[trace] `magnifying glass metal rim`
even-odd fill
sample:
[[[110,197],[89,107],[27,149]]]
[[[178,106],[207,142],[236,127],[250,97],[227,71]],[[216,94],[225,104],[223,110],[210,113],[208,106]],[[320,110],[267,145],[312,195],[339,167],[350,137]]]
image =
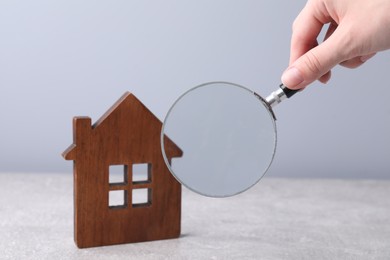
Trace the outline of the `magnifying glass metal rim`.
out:
[[[211,82],[203,83],[188,90],[178,97],[172,105],[168,111],[163,123],[161,131],[160,140],[161,149],[163,157],[168,169],[175,178],[184,186],[194,192],[204,196],[217,198],[230,197],[242,193],[246,191],[258,183],[262,179],[269,169],[274,159],[276,151],[277,143],[277,135],[276,118],[273,112],[272,108],[272,104],[276,104],[280,103],[283,98],[279,90],[272,93],[267,99],[263,99],[260,95],[246,87],[234,83],[223,81],[213,81]],[[181,179],[173,170],[170,162],[166,155],[164,144],[165,129],[168,118],[172,111],[181,100],[188,94],[192,92],[197,89],[205,87],[210,87],[217,84],[224,84],[240,88],[254,95],[254,98],[257,98],[265,108],[269,114],[272,124],[274,131],[274,145],[271,158],[267,166],[263,171],[261,176],[254,182],[245,188],[232,193],[226,194],[213,194],[205,193],[194,188],[189,185],[181,180]]]

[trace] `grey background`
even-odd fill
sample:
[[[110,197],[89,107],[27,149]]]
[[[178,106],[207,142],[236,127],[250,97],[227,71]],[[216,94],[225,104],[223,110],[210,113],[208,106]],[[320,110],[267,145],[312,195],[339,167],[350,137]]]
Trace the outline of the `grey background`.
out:
[[[163,119],[170,106],[179,95],[190,88],[203,82],[219,80],[230,81],[246,86],[265,96],[278,87],[282,72],[288,65],[291,24],[306,1],[217,0],[169,1],[86,1],[62,0],[10,1],[0,0],[0,172],[72,172],[72,162],[62,160],[60,153],[72,143],[72,117],[78,115],[90,116],[94,122],[126,91],[132,91],[158,118]],[[389,178],[390,132],[390,105],[387,100],[390,92],[387,78],[390,66],[390,52],[379,54],[357,70],[335,69],[332,80],[326,85],[316,83],[276,108],[279,135],[277,155],[267,175],[291,177]]]

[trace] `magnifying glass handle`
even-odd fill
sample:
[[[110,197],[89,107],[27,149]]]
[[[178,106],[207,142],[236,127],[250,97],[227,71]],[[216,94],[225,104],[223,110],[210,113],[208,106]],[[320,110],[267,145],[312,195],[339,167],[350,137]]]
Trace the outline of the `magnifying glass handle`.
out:
[[[300,90],[294,90],[290,89],[283,84],[280,84],[279,89],[271,93],[266,99],[267,103],[272,107],[273,107],[280,103],[287,98],[289,98],[299,91]]]

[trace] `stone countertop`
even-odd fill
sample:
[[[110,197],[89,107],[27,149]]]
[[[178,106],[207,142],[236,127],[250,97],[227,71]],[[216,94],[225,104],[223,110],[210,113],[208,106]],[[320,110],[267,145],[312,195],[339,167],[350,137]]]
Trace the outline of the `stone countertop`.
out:
[[[177,239],[85,249],[78,249],[73,242],[73,174],[43,174],[1,173],[0,178],[0,259],[390,259],[390,181],[376,180],[297,179],[265,178],[253,188],[237,196],[220,199],[203,197],[183,188],[182,215],[182,236]]]

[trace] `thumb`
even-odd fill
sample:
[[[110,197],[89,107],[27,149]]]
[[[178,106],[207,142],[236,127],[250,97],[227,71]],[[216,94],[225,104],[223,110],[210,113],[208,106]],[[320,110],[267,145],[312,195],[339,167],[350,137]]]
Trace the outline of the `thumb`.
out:
[[[296,60],[286,69],[281,78],[282,83],[289,88],[294,89],[298,89],[303,88],[327,73],[335,66],[344,60],[345,60],[345,50],[339,42],[336,33],[333,33],[327,40],[308,51]]]

